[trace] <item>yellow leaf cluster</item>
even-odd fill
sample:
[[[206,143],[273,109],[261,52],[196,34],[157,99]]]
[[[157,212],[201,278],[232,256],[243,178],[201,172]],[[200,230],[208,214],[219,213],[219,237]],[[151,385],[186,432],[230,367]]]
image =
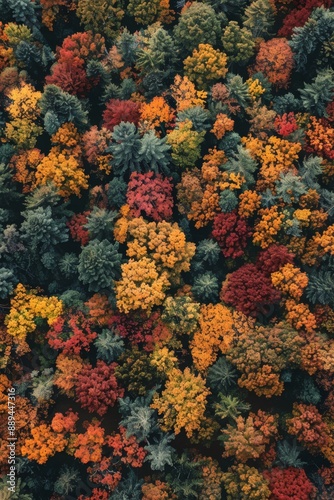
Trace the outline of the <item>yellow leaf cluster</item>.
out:
[[[255,102],[265,91],[260,82],[259,79],[254,79],[250,78],[245,82],[248,86],[249,93],[251,97],[253,102]]]
[[[129,221],[128,226],[128,241],[127,256],[131,258],[140,259],[146,257],[153,260],[159,274],[166,273],[166,278],[174,283],[179,283],[181,272],[187,272],[190,268],[190,262],[195,252],[195,244],[187,241],[184,233],[179,227],[177,223],[170,223],[165,221],[159,222],[146,222],[142,216]]]
[[[247,218],[253,216],[258,209],[260,208],[261,204],[261,196],[255,191],[247,190],[240,194],[239,199],[239,206],[238,211],[240,216]]]
[[[25,340],[27,334],[35,331],[36,327],[35,319],[39,317],[47,320],[48,325],[51,326],[57,317],[61,315],[63,310],[63,303],[55,296],[48,297],[42,296],[38,296],[36,290],[29,290],[23,285],[19,283],[14,292],[14,296],[11,300],[11,306],[9,314],[5,317],[5,322],[9,334],[16,338]]]
[[[195,83],[200,89],[205,90],[213,83],[225,77],[227,73],[227,58],[226,54],[217,49],[215,49],[209,44],[199,44],[198,48],[194,49],[192,55],[187,57],[184,61],[184,67],[185,73],[191,81]]]
[[[117,306],[121,312],[128,313],[132,310],[140,309],[145,310],[149,314],[154,305],[161,305],[165,297],[165,292],[170,285],[166,272],[159,274],[155,261],[147,257],[143,257],[138,260],[130,259],[128,263],[124,263],[121,267],[122,275],[121,279],[115,283]]]
[[[186,433],[187,437],[191,437],[198,428],[205,417],[204,414],[206,407],[206,399],[210,393],[205,384],[205,382],[201,376],[192,374],[189,368],[185,368],[184,372],[176,368],[171,370],[166,385],[165,389],[160,396],[156,394],[151,405],[152,408],[157,410],[158,414],[162,416],[160,424],[162,430],[166,431],[173,430],[174,434],[179,434],[183,428]]]
[[[169,350],[166,346],[162,347],[156,347],[150,357],[150,364],[155,367],[157,371],[168,376],[170,372],[174,369],[178,361],[175,355],[173,350]]]

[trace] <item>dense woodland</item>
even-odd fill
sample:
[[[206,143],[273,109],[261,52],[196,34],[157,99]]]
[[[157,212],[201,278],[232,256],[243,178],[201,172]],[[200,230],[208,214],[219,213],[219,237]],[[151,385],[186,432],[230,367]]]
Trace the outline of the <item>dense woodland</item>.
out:
[[[334,23],[332,0],[209,0],[203,1],[133,0],[0,0],[0,390],[1,466],[0,499],[5,500],[329,500],[334,498]],[[13,386],[16,394],[16,493],[7,490],[7,395]]]

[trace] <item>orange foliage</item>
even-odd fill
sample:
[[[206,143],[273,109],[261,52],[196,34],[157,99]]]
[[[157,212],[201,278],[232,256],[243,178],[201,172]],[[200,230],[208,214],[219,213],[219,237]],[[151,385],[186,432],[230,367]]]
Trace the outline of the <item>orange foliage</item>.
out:
[[[314,314],[310,312],[308,305],[301,303],[297,303],[294,299],[286,300],[285,305],[287,311],[286,318],[289,323],[298,330],[304,329],[308,332],[312,332],[316,327],[316,320]]]
[[[260,208],[261,204],[261,196],[255,191],[247,190],[240,194],[239,199],[239,205],[238,212],[240,216],[245,218],[253,216],[258,209]]]
[[[36,186],[44,185],[51,181],[55,184],[58,189],[58,194],[64,198],[68,198],[72,195],[81,196],[81,191],[88,188],[88,178],[76,156],[67,153],[66,151],[58,152],[58,148],[52,148],[47,156],[45,156],[36,169]]]
[[[20,154],[13,155],[10,162],[10,167],[14,169],[15,173],[13,176],[13,179],[18,182],[23,184],[22,193],[29,193],[32,189],[35,184],[35,173],[37,167],[44,157],[44,155],[39,149],[35,148],[25,151],[21,151]]]
[[[213,128],[211,131],[216,137],[218,139],[222,139],[226,132],[231,131],[233,130],[234,126],[234,120],[230,119],[226,114],[220,113],[216,116],[216,119],[214,123]]]
[[[162,482],[160,480],[156,480],[153,484],[153,482],[148,483],[144,483],[142,487],[142,491],[143,495],[142,500],[177,500],[177,495],[173,494],[171,489],[168,483]]]
[[[174,83],[171,87],[172,95],[176,102],[177,110],[178,112],[183,111],[191,107],[197,106],[204,107],[207,96],[207,92],[200,90],[201,91],[196,90],[195,86],[186,76],[182,77],[179,75],[175,75]]]
[[[280,270],[271,274],[271,280],[275,288],[279,289],[282,293],[291,297],[296,300],[300,299],[303,294],[304,290],[308,284],[308,277],[306,273],[301,272],[301,270],[289,262],[280,268]]]
[[[314,238],[314,242],[321,247],[321,249],[326,253],[330,253],[328,254],[334,255],[334,225],[330,225],[321,235],[317,233]]]
[[[111,317],[113,312],[112,310],[107,296],[96,293],[84,304],[88,307],[88,316],[90,320],[94,326],[99,326],[103,327],[108,325],[110,317]]]
[[[257,214],[261,217],[259,221],[255,223],[254,231],[253,236],[253,243],[260,246],[263,249],[268,247],[272,244],[276,242],[276,237],[281,228],[284,217],[283,213],[280,214],[276,205],[269,208],[260,209]]]
[[[74,355],[68,356],[63,353],[58,355],[56,362],[56,367],[57,369],[55,374],[54,383],[57,386],[69,397],[74,397],[74,387],[76,383],[78,374],[81,372],[84,363],[81,357]]]
[[[333,145],[334,141],[334,128],[328,125],[324,119],[311,116],[310,121],[307,127],[306,136],[308,143],[307,151],[308,150],[330,160],[334,160],[334,149]]]
[[[55,433],[50,426],[46,424],[41,424],[31,429],[31,438],[27,438],[21,448],[21,453],[29,458],[29,460],[35,460],[37,463],[42,464],[46,463],[48,459],[56,453],[64,450],[67,443],[67,438],[66,440],[62,434]]]
[[[75,449],[74,453],[74,457],[79,459],[83,463],[85,464],[89,462],[97,462],[101,460],[102,456],[102,447],[105,441],[104,434],[105,433],[104,429],[100,426],[100,422],[95,419],[93,419],[91,423],[88,423],[87,427],[86,432],[73,436],[71,442],[71,447]]]
[[[269,414],[260,410],[255,414],[251,412],[247,418],[240,416],[236,418],[236,427],[228,424],[226,429],[222,431],[227,437],[225,444],[225,451],[222,457],[234,456],[238,462],[244,463],[251,459],[260,458],[265,452],[270,442],[278,436],[277,423],[278,416]]]
[[[172,108],[169,106],[164,98],[160,96],[155,96],[150,103],[143,103],[140,109],[141,120],[144,121],[146,126],[153,129],[158,127],[162,124],[166,124],[167,126],[172,122],[175,117]]]
[[[285,88],[288,86],[294,64],[294,56],[292,50],[289,45],[287,40],[284,38],[274,38],[270,40],[260,42],[259,51],[256,57],[255,72],[262,72],[269,81],[272,84],[277,88]]]
[[[219,351],[226,353],[230,347],[234,336],[233,323],[233,318],[232,314],[228,308],[221,304],[202,305],[199,321],[200,330],[196,331],[190,344],[190,350],[193,358],[194,366],[200,371],[204,371],[215,362]]]

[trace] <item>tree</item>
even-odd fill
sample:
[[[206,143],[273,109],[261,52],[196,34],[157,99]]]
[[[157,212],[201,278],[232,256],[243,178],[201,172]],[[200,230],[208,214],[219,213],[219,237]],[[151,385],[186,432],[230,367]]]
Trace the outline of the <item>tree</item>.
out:
[[[206,387],[203,378],[199,375],[196,376],[192,374],[189,368],[185,368],[184,372],[178,369],[171,370],[166,386],[161,395],[155,395],[151,407],[157,410],[159,415],[162,417],[160,425],[163,431],[173,430],[174,434],[179,434],[182,428],[188,437],[192,436],[194,431],[198,429],[203,419],[206,406],[206,399],[210,392]]]
[[[200,315],[200,303],[194,302],[192,298],[187,296],[173,297],[168,296],[164,302],[163,307],[162,321],[167,324],[170,329],[177,334],[186,334],[190,335],[196,331],[198,326],[198,322]]]
[[[173,186],[170,179],[164,177],[160,174],[154,175],[153,171],[142,174],[138,173],[132,173],[128,184],[127,195],[127,201],[135,217],[143,216],[150,217],[155,221],[169,220],[171,218],[173,205],[172,192]]]
[[[160,0],[146,1],[148,0],[130,0],[128,5],[127,12],[132,16],[133,16],[136,22],[145,25],[151,24],[156,21],[159,14],[161,8],[161,4]]]
[[[289,44],[293,51],[297,70],[304,72],[307,64],[311,56],[315,59],[322,44],[330,39],[332,33],[334,18],[333,12],[328,9],[326,9],[322,6],[313,10],[313,5],[311,8],[312,12],[303,26],[294,27],[292,36]]]
[[[88,181],[89,177],[85,174],[81,164],[75,155],[69,154],[64,151],[58,152],[56,148],[52,148],[48,155],[44,157],[37,167],[35,177],[36,179],[35,186],[43,186],[50,182],[54,183],[58,189],[58,194],[64,198],[68,198],[73,194],[79,196],[81,195],[81,191],[88,188]]]
[[[124,427],[120,426],[119,429],[119,433],[115,433],[112,435],[106,437],[106,445],[112,449],[113,457],[120,457],[119,460],[126,465],[130,465],[136,468],[141,467],[144,461],[146,454],[145,450],[137,441],[136,437],[132,435],[128,435]]]
[[[305,84],[303,89],[300,89],[301,99],[303,105],[306,111],[313,115],[320,117],[326,116],[326,105],[333,100],[334,94],[334,71],[331,69],[324,70],[320,71],[310,84]]]
[[[138,260],[145,258],[152,259],[156,266],[157,270],[161,276],[165,273],[165,277],[164,281],[169,280],[173,283],[179,283],[181,274],[190,270],[190,262],[195,252],[195,244],[186,240],[186,236],[177,223],[170,223],[165,221],[159,222],[147,222],[141,217],[131,219],[129,223],[128,222],[127,255],[130,259],[134,258]]]
[[[55,349],[60,349],[65,354],[80,354],[81,350],[89,351],[90,345],[97,335],[96,331],[92,331],[90,322],[80,310],[77,314],[69,313],[64,316],[59,316],[53,323],[46,336],[51,347]]]
[[[269,482],[269,487],[272,494],[274,496],[278,499],[282,499],[285,497],[292,497],[297,496],[302,500],[307,500],[315,495],[316,491],[315,487],[309,479],[303,469],[301,469],[290,467],[286,469],[281,469],[276,467],[268,471],[264,471],[263,475]]]
[[[140,118],[140,108],[139,104],[130,100],[111,99],[107,102],[105,110],[103,113],[103,126],[107,129],[113,131],[114,127],[122,122],[126,122],[133,123],[137,126]]]
[[[160,305],[163,301],[165,297],[165,291],[171,285],[165,272],[159,275],[155,262],[147,257],[144,257],[139,260],[130,259],[128,263],[122,264],[121,268],[122,274],[121,280],[115,283],[117,306],[120,311],[127,313],[131,310],[135,310],[139,308],[145,310],[149,313],[154,305]]]
[[[277,415],[271,415],[259,410],[256,414],[252,413],[245,419],[239,415],[236,420],[236,428],[228,423],[227,428],[222,432],[227,436],[224,440],[225,451],[223,457],[234,456],[238,462],[244,463],[251,459],[257,458],[261,457],[272,440],[275,439],[278,433],[277,426]]]
[[[93,5],[90,0],[79,0],[76,12],[81,22],[84,26],[86,30],[92,30],[93,32],[100,33],[109,38],[114,38],[120,28],[122,19],[124,15],[124,11],[122,8],[122,3],[118,0],[107,0],[107,2],[98,0],[98,3]]]
[[[84,110],[80,101],[75,96],[63,91],[55,85],[46,85],[42,96],[39,102],[39,105],[41,109],[42,115],[44,115],[44,126],[47,132],[51,135],[56,132],[61,125],[67,122],[72,122],[79,128],[84,128],[87,123],[87,111]]]
[[[264,475],[254,467],[251,467],[245,464],[239,463],[238,465],[234,465],[229,468],[226,473],[223,473],[223,482],[227,495],[227,500],[233,500],[236,498],[240,498],[240,500],[267,500],[270,498],[271,494],[269,487],[269,481],[265,479]]]
[[[37,461],[37,463],[42,464],[46,463],[49,458],[59,452],[63,451],[67,443],[67,441],[61,433],[54,432],[49,425],[43,423],[31,429],[31,437],[26,439],[25,440],[21,448],[21,453],[26,456],[31,460]]]
[[[200,44],[209,44],[215,46],[220,33],[220,25],[215,12],[211,6],[197,2],[193,2],[191,5],[183,9],[178,23],[174,29],[175,38],[179,47],[189,53],[190,53]]]
[[[223,285],[221,292],[221,299],[226,303],[232,305],[245,314],[255,317],[260,313],[265,311],[271,305],[279,302],[281,298],[281,293],[273,287],[271,280],[253,264],[245,264],[229,275]]]
[[[94,419],[90,422],[86,422],[85,426],[86,430],[85,432],[73,436],[72,446],[74,450],[74,457],[79,459],[83,464],[90,462],[96,462],[102,459],[102,447],[105,441],[104,430],[100,425],[100,422],[96,419]]]
[[[35,90],[33,86],[29,84],[24,84],[19,87],[13,88],[9,93],[9,98],[12,102],[7,106],[7,110],[10,116],[11,120],[7,122],[5,131],[7,138],[16,144],[19,148],[26,149],[34,148],[36,144],[38,136],[42,134],[42,129],[36,122],[38,119],[40,112],[38,107],[38,103],[42,95],[41,92]]]
[[[206,90],[215,82],[225,77],[227,73],[227,59],[226,54],[214,48],[209,44],[200,44],[193,50],[192,55],[187,57],[184,61],[184,69],[186,76],[202,90]]]
[[[268,398],[273,396],[282,394],[284,388],[284,384],[281,378],[281,373],[285,369],[300,365],[301,361],[300,349],[304,346],[303,338],[292,328],[282,323],[269,328],[261,326],[257,327],[244,325],[240,324],[239,331],[227,352],[227,358],[242,374],[238,381],[239,386],[252,390],[259,396],[265,395]]]
[[[207,92],[196,89],[194,84],[185,76],[183,78],[179,75],[175,75],[174,83],[171,87],[172,96],[176,101],[177,111],[179,112],[192,107],[199,106],[204,108],[205,102],[207,96]]]
[[[251,229],[247,224],[246,220],[238,216],[235,211],[224,215],[224,213],[216,215],[213,224],[213,228],[212,235],[217,241],[225,258],[231,257],[235,258],[243,256],[247,244],[247,240],[251,235]]]
[[[274,25],[275,20],[274,16],[276,12],[275,4],[269,0],[253,0],[250,5],[246,7],[244,14],[244,26],[252,32],[254,38],[260,37],[264,37],[269,35]]]
[[[204,138],[205,132],[197,132],[193,130],[192,121],[187,120],[178,124],[177,128],[168,134],[167,138],[167,142],[171,147],[171,155],[174,162],[179,168],[193,167],[193,166],[200,156],[200,148]]]
[[[75,387],[76,399],[83,408],[87,408],[89,412],[95,412],[102,417],[116,402],[118,397],[122,397],[124,394],[124,389],[118,386],[115,374],[116,363],[106,364],[104,361],[98,360],[94,368],[89,364],[83,366],[77,377],[77,381]]]
[[[234,21],[229,21],[223,32],[222,39],[223,48],[227,55],[229,62],[245,65],[254,54],[255,48],[255,44],[252,33],[246,27],[240,28],[238,22]]]
[[[79,278],[84,284],[88,285],[88,290],[98,292],[104,289],[113,289],[114,280],[119,277],[121,261],[121,254],[118,253],[119,245],[117,242],[113,244],[106,240],[105,239],[101,241],[94,239],[89,242],[82,250],[79,257],[79,263],[78,268],[79,274]]]
[[[287,88],[289,83],[294,65],[293,53],[286,39],[282,38],[274,38],[270,40],[261,42],[256,58],[255,66],[254,68],[256,72],[262,72],[267,79],[277,88]]]
[[[232,343],[234,335],[233,326],[233,316],[229,309],[221,304],[202,306],[199,321],[199,329],[194,333],[193,338],[190,343],[190,349],[193,359],[195,367],[201,372],[205,372],[216,360],[219,352],[226,353],[229,349]]]

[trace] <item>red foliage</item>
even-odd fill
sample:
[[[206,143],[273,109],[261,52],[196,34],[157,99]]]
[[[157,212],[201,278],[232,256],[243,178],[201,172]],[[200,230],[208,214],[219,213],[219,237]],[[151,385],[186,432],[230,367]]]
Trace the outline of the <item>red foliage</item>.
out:
[[[94,463],[93,467],[88,467],[87,471],[89,474],[89,479],[93,482],[107,487],[109,492],[114,490],[116,488],[122,477],[121,472],[119,471],[115,471],[112,465],[113,456],[109,457],[104,457],[99,461]]]
[[[83,68],[84,62],[77,58],[74,60],[61,61],[53,66],[51,75],[47,75],[45,79],[46,83],[56,85],[65,91],[73,95],[77,95],[79,97],[85,97],[92,88],[93,86],[97,84],[99,79],[95,77],[93,78],[88,78],[85,69]]]
[[[99,488],[93,488],[92,493],[88,498],[88,496],[80,495],[78,498],[78,500],[108,500],[110,496],[110,494],[106,491]]]
[[[251,229],[247,224],[246,220],[238,215],[236,211],[229,213],[223,213],[217,214],[214,220],[212,235],[217,241],[225,258],[231,257],[236,258],[242,256],[247,245],[247,238],[252,234]]]
[[[91,323],[80,310],[75,314],[69,313],[63,316],[59,316],[48,331],[46,337],[48,340],[50,346],[55,349],[60,349],[66,354],[80,354],[81,350],[89,351],[91,342],[96,338],[97,334],[96,332],[91,330]]]
[[[256,265],[260,271],[268,276],[272,273],[277,271],[283,266],[288,263],[293,264],[294,254],[290,253],[288,249],[283,245],[273,244],[266,249],[260,252],[257,258]]]
[[[313,9],[322,5],[327,8],[331,7],[332,1],[330,0],[300,0],[296,8],[290,11],[284,19],[283,24],[278,33],[279,36],[288,37],[292,36],[293,28],[295,27],[299,27],[304,25],[308,19]]]
[[[269,500],[309,500],[315,497],[316,488],[308,478],[304,470],[298,468],[290,467],[285,469],[273,468],[269,471],[264,471],[263,475],[269,482],[269,487],[272,494]]]
[[[288,112],[290,113],[285,113],[281,116],[277,116],[274,122],[275,130],[276,128],[277,133],[283,137],[286,137],[298,129],[298,125],[295,116],[296,115],[292,112]]]
[[[281,293],[273,287],[272,283],[269,277],[258,269],[255,264],[246,264],[227,276],[227,280],[223,284],[220,296],[221,300],[228,304],[232,305],[238,310],[247,315],[255,317],[260,313],[264,313],[267,306],[280,302]]]
[[[112,316],[109,321],[109,328],[115,328],[117,332],[121,337],[126,338],[134,345],[143,344],[143,350],[150,352],[154,350],[154,346],[160,342],[161,340],[169,338],[171,334],[170,330],[161,321],[159,312],[155,310],[148,319],[146,315],[133,317],[129,314],[124,314],[120,313]]]
[[[137,126],[140,119],[140,105],[137,103],[130,100],[111,99],[107,102],[105,111],[103,113],[103,126],[108,129],[112,131],[116,125],[122,122],[129,122],[133,123]]]
[[[155,221],[169,220],[172,216],[173,203],[173,199],[172,195],[173,185],[170,179],[164,177],[160,174],[154,174],[154,172],[141,173],[133,172],[131,175],[128,185],[127,196],[127,201],[133,211],[134,216],[138,217],[142,215],[145,217],[150,217]]]
[[[88,220],[87,216],[89,215],[90,211],[84,211],[86,212],[75,214],[66,224],[69,229],[70,233],[73,240],[79,242],[84,247],[89,241],[89,234],[88,230],[84,228],[84,225],[87,224]]]
[[[87,408],[89,412],[96,412],[102,416],[108,411],[108,407],[113,407],[118,397],[123,397],[124,393],[124,389],[118,387],[117,381],[114,372],[117,363],[112,363],[109,365],[99,359],[95,368],[90,365],[85,365],[78,375],[76,386],[76,394],[77,400],[83,408]]]
[[[79,59],[83,61],[91,59],[99,59],[103,57],[105,48],[104,39],[100,34],[93,35],[91,31],[86,31],[73,34],[64,39],[61,47],[57,47],[57,55],[58,61]]]
[[[109,447],[113,449],[113,457],[121,457],[120,459],[122,463],[129,465],[133,467],[141,467],[143,463],[145,457],[147,453],[138,443],[135,436],[126,437],[126,429],[122,426],[119,428],[120,432],[106,438],[106,443]]]

